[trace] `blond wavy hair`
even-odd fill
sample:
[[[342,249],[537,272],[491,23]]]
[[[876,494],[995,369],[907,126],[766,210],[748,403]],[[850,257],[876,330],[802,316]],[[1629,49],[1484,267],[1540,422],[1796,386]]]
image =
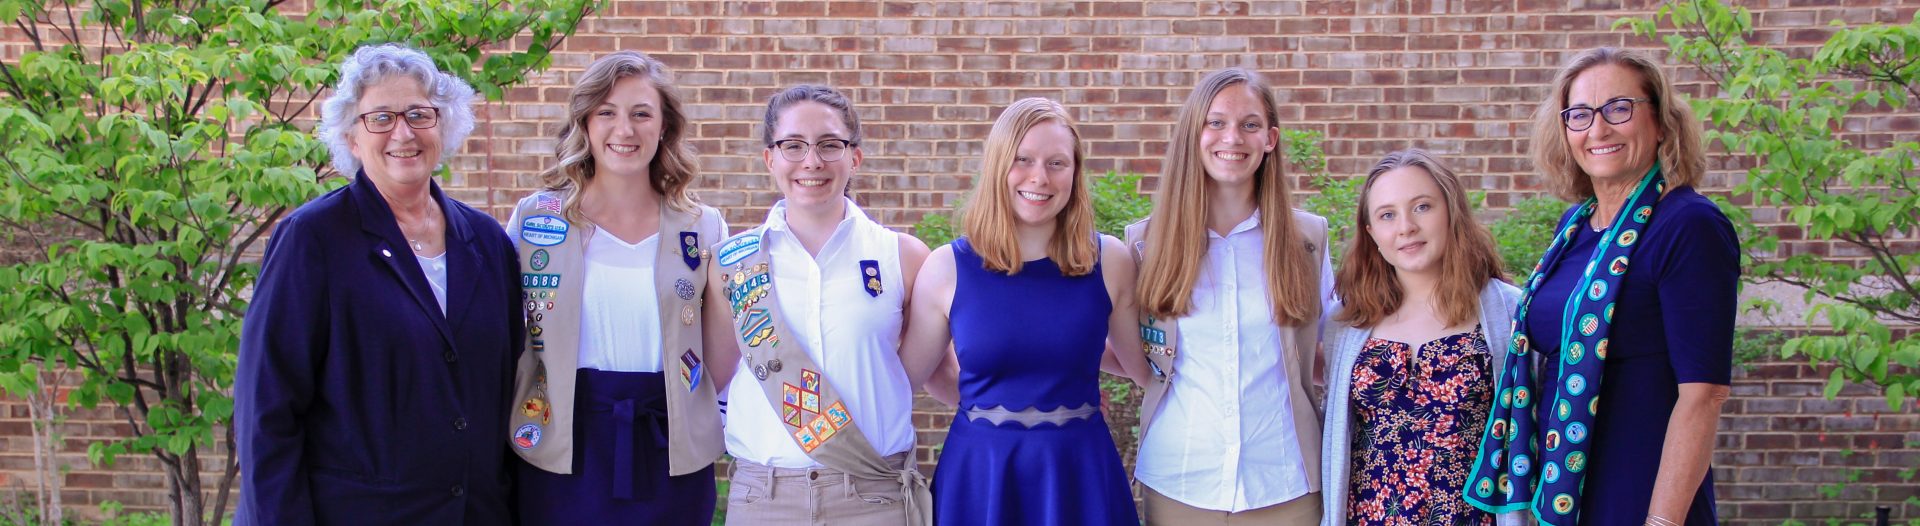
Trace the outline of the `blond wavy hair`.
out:
[[[661,102],[662,133],[659,146],[649,165],[650,186],[664,197],[664,203],[675,210],[692,211],[697,205],[687,190],[699,173],[696,153],[686,138],[688,127],[680,96],[670,73],[660,61],[636,51],[618,51],[599,58],[587,68],[569,94],[568,117],[557,133],[556,157],[559,162],[539,174],[544,189],[564,194],[563,215],[570,221],[584,220],[580,211],[580,190],[594,177],[595,168],[587,131],[587,121],[601,104],[605,102],[616,83],[626,78],[640,76],[650,81],[658,92]]]

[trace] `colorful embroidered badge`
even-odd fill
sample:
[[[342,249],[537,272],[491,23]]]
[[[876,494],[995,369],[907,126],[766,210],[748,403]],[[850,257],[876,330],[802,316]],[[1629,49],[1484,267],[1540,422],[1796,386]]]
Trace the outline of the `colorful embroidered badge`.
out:
[[[537,271],[543,270],[550,264],[550,254],[544,249],[536,249],[529,257],[529,265],[532,270]]]
[[[835,402],[822,413],[836,429],[845,427],[851,423],[851,417],[841,402]]]
[[[801,388],[806,391],[815,392],[819,392],[819,374],[813,371],[805,369],[802,370],[802,383]]]
[[[802,411],[798,406],[789,404],[782,404],[782,421],[792,427],[800,427],[802,424]]]
[[[690,392],[696,388],[700,380],[702,363],[699,357],[689,348],[680,356],[680,372],[683,379],[688,386]]]
[[[542,398],[536,396],[528,399],[522,404],[521,408],[523,415],[529,418],[537,418],[543,424],[549,422],[551,414],[551,409],[548,403]]]
[[[566,221],[558,217],[547,215],[537,215],[523,219],[521,226],[521,238],[530,244],[537,246],[551,246],[560,244],[566,239],[570,227]]]
[[[535,209],[550,212],[557,214],[562,213],[563,201],[559,198],[547,195],[538,195],[536,198]]]
[[[719,248],[718,256],[718,263],[722,266],[731,266],[759,251],[761,244],[760,236],[751,234],[737,237],[728,241]]]
[[[696,290],[693,284],[688,280],[684,278],[677,278],[674,284],[676,295],[683,300],[693,300],[695,296]]]
[[[535,424],[525,424],[517,429],[512,439],[513,443],[518,447],[524,450],[533,448],[538,445],[542,437],[542,431],[540,426]]]

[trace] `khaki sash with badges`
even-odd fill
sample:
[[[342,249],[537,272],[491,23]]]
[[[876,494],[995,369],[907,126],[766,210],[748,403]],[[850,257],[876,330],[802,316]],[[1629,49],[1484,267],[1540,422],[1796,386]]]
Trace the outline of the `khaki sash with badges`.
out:
[[[932,521],[931,496],[928,485],[910,457],[904,470],[890,467],[864,436],[829,380],[783,324],[772,279],[769,251],[763,248],[764,225],[732,237],[714,251],[715,271],[722,273],[724,301],[729,301],[741,353],[748,367],[740,373],[753,375],[759,382],[765,396],[778,412],[793,441],[815,461],[859,478],[900,481],[909,525],[931,525]],[[878,295],[877,273],[867,284],[870,293]]]
[[[519,201],[507,230],[519,248],[528,337],[517,365],[509,439],[513,450],[531,465],[553,473],[572,474],[575,390],[586,245],[593,232],[593,225],[568,223],[561,212],[565,194],[542,192]],[[678,476],[707,468],[725,452],[714,382],[706,375],[699,304],[707,285],[704,243],[722,238],[725,229],[717,211],[703,205],[689,212],[662,205],[658,232],[660,249],[654,267],[657,308],[660,316],[662,368],[668,408],[669,473]]]
[[[1316,403],[1309,395],[1307,387],[1312,380],[1313,363],[1321,338],[1318,323],[1301,327],[1280,326],[1280,340],[1286,343],[1279,358],[1285,364],[1294,427],[1299,443],[1301,458],[1307,469],[1310,492],[1320,489],[1319,477],[1321,430],[1321,420]],[[1140,440],[1144,439],[1177,374],[1174,366],[1179,338],[1177,320],[1155,318],[1142,313],[1140,330],[1144,349],[1154,372],[1154,379],[1146,388],[1140,412]],[[1327,228],[1324,218],[1302,211],[1293,210],[1294,223],[1306,236],[1308,254],[1317,254],[1320,247],[1326,246]],[[1146,257],[1145,241],[1150,217],[1125,227],[1126,244],[1133,250],[1137,265],[1143,264]],[[1317,268],[1314,272],[1316,293],[1320,275]]]

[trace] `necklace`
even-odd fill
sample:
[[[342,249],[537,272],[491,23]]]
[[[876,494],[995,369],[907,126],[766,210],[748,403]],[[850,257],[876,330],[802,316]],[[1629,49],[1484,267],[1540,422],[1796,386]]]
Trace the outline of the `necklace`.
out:
[[[408,239],[408,243],[410,244],[412,249],[416,252],[420,252],[425,250],[424,244],[416,240]]]

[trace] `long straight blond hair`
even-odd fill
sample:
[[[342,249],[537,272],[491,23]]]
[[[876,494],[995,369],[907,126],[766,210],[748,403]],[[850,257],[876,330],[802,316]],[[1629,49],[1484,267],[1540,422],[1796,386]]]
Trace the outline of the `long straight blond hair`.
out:
[[[1037,97],[1018,100],[1008,107],[996,120],[986,140],[982,169],[963,214],[963,233],[988,270],[1010,274],[1019,272],[1023,264],[1016,235],[1016,220],[1011,201],[1012,189],[1008,187],[1007,178],[1019,145],[1029,131],[1042,124],[1055,123],[1065,127],[1073,137],[1073,181],[1066,207],[1055,217],[1055,228],[1046,253],[1067,277],[1090,274],[1098,260],[1098,246],[1094,243],[1093,210],[1084,175],[1084,146],[1077,129],[1060,103]]]
[[[676,210],[691,211],[696,205],[687,189],[699,173],[697,158],[692,146],[685,138],[689,128],[679,92],[664,64],[648,55],[633,51],[618,51],[604,56],[592,63],[569,93],[568,118],[558,130],[555,156],[558,162],[539,175],[545,190],[564,192],[563,215],[570,221],[584,220],[580,211],[580,190],[596,175],[586,124],[596,108],[605,102],[617,82],[628,77],[644,77],[655,87],[661,100],[660,116],[662,123],[660,144],[648,166],[651,188],[663,196],[665,204]]]
[[[1199,143],[1209,109],[1216,95],[1235,86],[1252,91],[1262,103],[1267,127],[1278,127],[1277,103],[1268,85],[1256,73],[1238,67],[1206,74],[1183,105],[1176,120],[1146,236],[1146,256],[1138,279],[1139,305],[1151,317],[1173,319],[1192,312],[1194,290],[1207,249],[1208,176],[1202,163],[1205,153]],[[1294,221],[1289,185],[1284,171],[1281,147],[1264,154],[1255,172],[1254,192],[1264,241],[1263,265],[1268,299],[1275,324],[1295,327],[1319,319],[1321,303],[1317,281],[1321,267]]]
[[[1440,255],[1439,277],[1433,299],[1447,326],[1456,326],[1479,316],[1479,293],[1489,281],[1504,280],[1503,264],[1490,231],[1474,218],[1463,186],[1454,172],[1423,150],[1411,149],[1391,153],[1378,162],[1367,175],[1360,189],[1354,232],[1337,275],[1335,289],[1344,304],[1334,321],[1369,329],[1399,309],[1406,297],[1395,268],[1382,256],[1378,240],[1366,230],[1372,221],[1370,191],[1384,174],[1400,168],[1416,168],[1429,175],[1438,187],[1448,215],[1445,249]]]

